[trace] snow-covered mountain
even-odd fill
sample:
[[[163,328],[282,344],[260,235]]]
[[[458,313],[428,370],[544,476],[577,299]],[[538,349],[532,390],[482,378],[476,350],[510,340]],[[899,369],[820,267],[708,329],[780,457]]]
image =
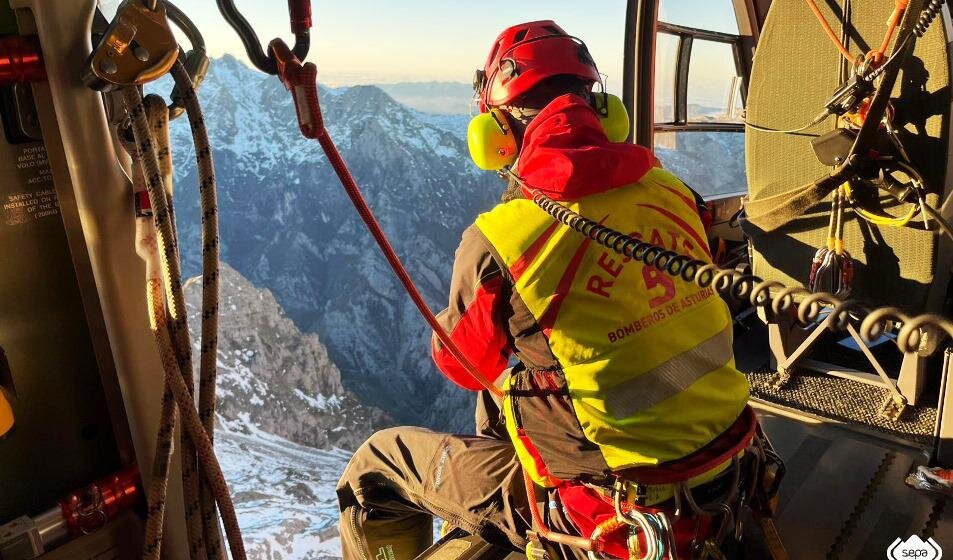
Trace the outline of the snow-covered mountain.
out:
[[[352,451],[375,430],[393,422],[381,410],[361,404],[353,394],[342,386],[341,375],[316,334],[300,332],[267,289],[258,289],[224,262],[220,272],[221,285],[215,446],[235,503],[250,560],[312,560],[341,558],[335,486]],[[186,304],[195,352],[196,376],[200,343],[201,277],[194,277],[185,283]]]
[[[218,178],[222,258],[255,284],[268,289],[302,331],[317,333],[342,373],[343,384],[370,405],[386,410],[399,422],[426,425],[443,429],[472,430],[472,397],[446,382],[436,371],[429,357],[429,332],[390,271],[341,188],[318,145],[300,137],[290,96],[277,79],[259,74],[229,56],[214,60],[200,94],[212,139]],[[405,108],[376,87],[321,88],[321,101],[329,128],[375,212],[428,302],[436,310],[445,307],[453,254],[462,231],[478,213],[492,206],[504,185],[494,176],[478,172],[469,160],[462,130],[453,133],[455,121],[465,125],[465,117],[442,119]],[[176,164],[176,203],[185,271],[190,274],[199,273],[200,223],[195,165],[187,121],[173,123],[173,148]]]
[[[725,132],[691,131],[681,132],[656,133],[655,153],[665,167],[679,177],[703,196],[743,192],[747,189],[744,152],[745,142],[743,133]]]
[[[247,555],[250,560],[328,560],[341,558],[341,547],[338,529],[338,509],[335,491],[336,483],[351,453],[339,449],[321,450],[299,445],[261,431],[244,429],[234,433],[226,427],[216,432],[215,447],[231,492],[242,531]]]

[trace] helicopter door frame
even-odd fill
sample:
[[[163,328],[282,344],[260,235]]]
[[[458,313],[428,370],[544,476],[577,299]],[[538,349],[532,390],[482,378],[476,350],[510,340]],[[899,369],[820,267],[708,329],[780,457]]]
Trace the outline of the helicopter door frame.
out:
[[[770,5],[770,0],[732,0],[739,30],[737,35],[681,26],[658,21],[659,0],[627,0],[624,49],[623,101],[633,118],[630,140],[651,149],[654,145],[654,131],[714,131],[745,132],[741,123],[688,123],[687,118],[687,98],[688,76],[692,40],[697,39],[728,43],[733,46],[736,69],[742,80],[741,96],[745,100],[752,61],[760,30]],[[675,122],[659,124],[654,123],[655,47],[658,32],[679,36],[675,99]]]

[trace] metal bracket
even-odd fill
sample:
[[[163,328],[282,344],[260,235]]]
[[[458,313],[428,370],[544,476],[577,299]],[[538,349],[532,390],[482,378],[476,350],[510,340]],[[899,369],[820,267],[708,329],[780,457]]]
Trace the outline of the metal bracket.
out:
[[[15,519],[7,524],[0,526],[0,558],[14,560],[30,560],[38,557],[45,552],[44,546],[37,527],[29,517],[24,516]]]
[[[785,387],[791,380],[792,376],[789,370],[781,365],[779,365],[776,371],[769,379],[769,383],[772,388],[776,390],[779,390]]]
[[[893,421],[898,421],[907,407],[907,401],[906,397],[889,394],[882,405],[880,413],[883,417]]]

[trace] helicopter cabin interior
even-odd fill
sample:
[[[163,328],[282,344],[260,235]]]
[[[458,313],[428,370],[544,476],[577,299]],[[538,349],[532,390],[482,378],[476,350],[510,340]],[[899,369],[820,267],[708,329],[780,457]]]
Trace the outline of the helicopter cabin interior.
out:
[[[914,534],[953,546],[953,518],[945,496],[910,488],[906,479],[921,465],[953,466],[953,384],[949,384],[953,240],[938,223],[953,216],[950,139],[953,21],[947,3],[911,0],[900,31],[914,28],[918,15],[932,3],[937,13],[914,42],[888,41],[881,79],[894,85],[886,95],[863,89],[864,60],[846,61],[803,0],[715,0],[734,13],[735,28],[706,29],[703,21],[665,21],[659,5],[679,0],[627,0],[622,97],[632,119],[631,141],[691,159],[694,151],[716,151],[725,168],[743,169],[746,185],[717,168],[703,168],[684,180],[704,195],[714,217],[710,233],[716,263],[731,273],[711,273],[707,282],[728,301],[735,318],[735,360],[751,382],[751,402],[786,467],[775,523],[791,558],[882,558],[893,541]],[[3,0],[0,4],[0,36],[32,38],[4,43],[0,65],[0,259],[0,390],[15,427],[0,438],[0,560],[138,558],[145,530],[142,495],[153,474],[165,376],[140,284],[144,267],[133,243],[136,225],[129,198],[129,161],[114,132],[118,93],[93,91],[81,77],[106,24],[94,0]],[[823,0],[816,4],[840,41],[854,53],[876,51],[895,0]],[[173,461],[166,510],[164,544],[168,558],[187,558],[185,513],[178,462]],[[722,107],[703,106],[692,78],[714,58],[734,61],[719,82],[728,93]],[[876,172],[845,180],[859,137],[867,152],[890,153]],[[456,549],[433,550],[431,558],[494,558],[498,552]],[[864,127],[866,114],[883,113],[883,126]],[[892,66],[892,55],[912,50]]]

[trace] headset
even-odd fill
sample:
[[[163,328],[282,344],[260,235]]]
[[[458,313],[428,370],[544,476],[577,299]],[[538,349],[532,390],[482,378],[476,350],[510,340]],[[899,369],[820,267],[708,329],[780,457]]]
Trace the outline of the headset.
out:
[[[502,109],[488,107],[486,94],[488,87],[497,72],[507,76],[515,75],[518,71],[514,59],[504,56],[510,51],[527,43],[554,38],[564,39],[569,38],[579,43],[579,58],[596,67],[584,42],[575,37],[562,34],[553,34],[538,37],[513,45],[502,55],[499,63],[489,77],[483,69],[476,70],[473,81],[474,91],[479,97],[479,106],[481,113],[472,118],[468,126],[467,138],[470,155],[477,167],[483,170],[499,171],[513,165],[518,156],[519,148],[507,115]],[[606,92],[603,82],[596,82],[600,86],[599,91],[592,91],[591,103],[610,142],[623,142],[627,140],[630,130],[630,122],[628,113],[621,99],[617,96]]]
[[[470,155],[477,167],[483,170],[499,171],[514,164],[519,153],[517,141],[504,111],[493,107],[488,111],[473,117],[468,125],[467,138]],[[627,141],[630,129],[629,115],[620,97],[604,92],[593,92],[593,107],[596,111],[603,128],[609,140],[617,143]]]

